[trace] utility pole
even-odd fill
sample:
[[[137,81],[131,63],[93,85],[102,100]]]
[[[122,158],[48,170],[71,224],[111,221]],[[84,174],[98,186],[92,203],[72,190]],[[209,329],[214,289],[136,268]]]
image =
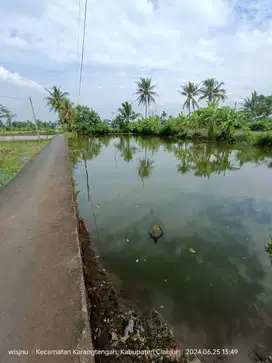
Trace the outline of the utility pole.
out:
[[[34,109],[32,99],[30,95],[29,98],[29,99],[32,111],[35,124],[36,128],[36,130],[38,137],[39,142],[40,140],[40,136],[39,132],[36,118]]]

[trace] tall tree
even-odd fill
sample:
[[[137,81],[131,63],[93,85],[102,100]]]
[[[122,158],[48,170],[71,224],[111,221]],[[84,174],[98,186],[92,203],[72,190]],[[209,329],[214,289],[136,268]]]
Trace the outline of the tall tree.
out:
[[[252,91],[250,99],[249,97],[244,98],[242,102],[242,106],[245,111],[253,113],[257,112],[258,102],[258,96],[256,91]]]
[[[250,97],[248,97],[244,98],[241,104],[243,109],[250,114],[253,118],[258,116],[263,117],[267,117],[271,115],[272,113],[272,96],[270,96],[258,95],[256,91],[253,91]]]
[[[135,121],[139,114],[134,111],[132,107],[132,104],[126,101],[122,103],[120,108],[118,109],[119,115],[119,119],[121,124],[124,125],[128,125],[130,121]]]
[[[149,105],[153,102],[155,103],[155,99],[158,95],[154,90],[156,87],[156,85],[152,85],[152,78],[143,78],[141,77],[139,81],[136,82],[138,87],[135,94],[133,94],[138,96],[136,100],[140,106],[142,103],[145,107],[145,116],[147,119],[147,114]]]
[[[5,120],[6,122],[7,123],[11,123],[12,121],[17,115],[12,113],[9,109],[4,106],[0,104],[0,120]]]
[[[74,119],[75,115],[75,111],[74,104],[68,100],[70,99],[64,98],[60,106],[59,112],[62,120],[64,124],[66,124],[71,125]]]
[[[61,116],[61,109],[63,102],[69,95],[69,93],[67,92],[62,92],[60,88],[60,87],[53,86],[51,90],[47,89],[46,90],[49,94],[49,96],[45,97],[44,100],[46,101],[47,105],[48,108],[49,106],[50,111],[54,111],[54,112],[59,114],[60,120],[63,124],[63,120]]]
[[[199,100],[203,100],[206,99],[208,103],[209,104],[210,104],[218,100],[218,101],[222,100],[223,101],[227,98],[226,94],[226,90],[223,88],[224,84],[224,82],[218,82],[215,78],[211,78],[203,81],[203,84],[199,91],[201,95],[199,99]]]
[[[183,109],[186,107],[188,110],[190,116],[191,110],[191,106],[194,111],[198,106],[197,102],[195,99],[199,93],[199,85],[196,84],[192,82],[187,82],[189,83],[185,83],[185,85],[181,86],[181,90],[179,90],[179,93],[187,98],[183,105]]]

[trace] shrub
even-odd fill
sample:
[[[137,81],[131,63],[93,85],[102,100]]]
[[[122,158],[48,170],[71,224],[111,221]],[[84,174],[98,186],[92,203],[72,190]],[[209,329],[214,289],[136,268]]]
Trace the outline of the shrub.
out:
[[[250,130],[253,131],[266,131],[268,128],[266,123],[261,120],[257,120],[259,121],[255,121],[251,122],[247,125]]]
[[[76,134],[81,136],[85,136],[89,135],[93,133],[106,133],[110,130],[109,129],[107,122],[101,120],[99,116],[94,110],[90,110],[87,106],[83,106],[79,105],[76,108],[75,118],[73,123],[72,125],[72,129]]]
[[[254,142],[254,146],[265,148],[272,148],[272,133],[267,133],[266,135],[258,137],[256,141]]]

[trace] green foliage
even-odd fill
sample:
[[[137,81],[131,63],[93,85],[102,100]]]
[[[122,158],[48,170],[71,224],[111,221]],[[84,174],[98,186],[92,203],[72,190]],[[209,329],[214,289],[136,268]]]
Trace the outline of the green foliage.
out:
[[[62,92],[60,88],[60,87],[53,86],[51,90],[47,89],[45,90],[47,91],[49,95],[43,99],[46,101],[46,106],[52,111],[59,114],[60,119],[62,124],[68,121],[62,118],[64,111],[64,103],[66,103],[68,107],[68,105],[67,101],[68,101],[67,97],[69,96],[69,92]]]
[[[202,86],[199,90],[200,95],[199,100],[206,100],[208,104],[208,105],[215,102],[216,101],[220,101],[220,100],[224,101],[227,97],[226,96],[226,90],[222,87],[224,86],[224,82],[218,82],[215,78],[211,78],[203,81],[203,85]]]
[[[152,78],[143,78],[141,77],[139,81],[135,82],[137,83],[137,89],[135,95],[137,95],[138,96],[136,100],[140,106],[141,104],[145,106],[145,118],[147,118],[147,114],[148,108],[151,103],[155,103],[155,99],[158,95],[154,90],[156,87],[156,85],[152,85]]]
[[[121,106],[118,110],[118,114],[115,118],[112,123],[112,127],[118,130],[125,131],[129,131],[129,123],[135,121],[139,116],[139,114],[134,111],[132,107],[132,104],[127,102],[123,102]]]
[[[0,126],[0,130],[1,130],[3,134],[14,133],[23,133],[25,132],[36,133],[36,127],[34,123],[28,120],[24,121],[11,121],[6,123],[6,124],[2,123]],[[47,133],[47,134],[51,132],[52,134],[55,133],[56,125],[56,123],[50,122],[44,122],[38,119],[37,120],[37,126],[39,130],[39,131]]]
[[[163,125],[160,117],[158,116],[151,116],[153,117],[142,119],[130,124],[130,131],[132,132],[146,134],[152,134],[157,135],[161,134],[162,129]]]
[[[252,144],[255,146],[263,148],[272,148],[272,133],[268,133],[263,136],[258,137],[256,141]]]
[[[61,117],[62,122],[67,125],[71,126],[72,122],[73,123],[75,115],[75,110],[74,106],[72,102],[66,98],[64,98],[60,106],[59,112]]]
[[[95,111],[91,109],[91,110],[86,106],[79,105],[76,107],[74,121],[72,125],[72,129],[76,134],[81,136],[85,136],[89,135],[93,133],[98,133],[102,134],[106,133],[110,130],[106,121],[102,121],[99,116]]]
[[[185,108],[189,109],[188,110],[190,116],[191,110],[191,109],[195,110],[195,108],[198,108],[198,105],[196,100],[195,99],[199,93],[199,85],[192,82],[189,82],[182,86],[181,87],[180,94],[186,97],[186,100],[183,105],[183,109]]]
[[[267,131],[272,130],[272,120],[268,118],[264,118],[259,120],[253,121],[248,123],[247,127],[252,131]]]
[[[12,113],[9,109],[4,106],[0,104],[0,120],[2,127],[6,121],[6,123],[11,123],[14,118],[16,115]]]
[[[244,98],[242,104],[242,108],[247,112],[248,118],[249,120],[253,120],[257,117],[267,117],[271,115],[272,113],[272,95],[268,96],[260,95],[258,95],[256,91],[255,91],[251,93],[251,97]]]

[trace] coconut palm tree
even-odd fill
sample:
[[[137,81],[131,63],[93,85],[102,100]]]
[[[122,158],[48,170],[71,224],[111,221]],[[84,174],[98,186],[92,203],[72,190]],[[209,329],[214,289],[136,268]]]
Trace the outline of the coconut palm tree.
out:
[[[69,93],[61,91],[60,87],[53,86],[51,90],[47,89],[46,90],[49,94],[49,96],[45,97],[44,100],[46,101],[47,105],[48,108],[49,106],[50,111],[54,111],[55,113],[59,113],[60,119],[62,123],[63,121],[60,114],[61,108],[61,106],[65,98],[66,99],[69,95]]]
[[[62,120],[64,124],[66,124],[71,125],[75,116],[75,110],[74,105],[69,99],[65,98],[64,98],[60,106],[59,112]]]
[[[145,116],[147,119],[147,113],[149,105],[153,102],[155,103],[155,99],[158,95],[154,90],[156,86],[157,85],[152,85],[152,78],[143,78],[141,77],[139,81],[136,82],[138,88],[137,89],[135,94],[133,94],[138,96],[136,100],[140,106],[142,103],[145,107]]]
[[[122,103],[120,108],[118,109],[120,121],[122,121],[122,123],[127,124],[131,121],[135,121],[139,114],[134,111],[132,107],[132,104],[126,101]]]
[[[222,87],[224,86],[224,82],[218,82],[215,78],[211,78],[203,81],[203,85],[200,89],[199,92],[201,95],[199,99],[199,101],[205,99],[207,100],[208,104],[209,104],[215,101],[220,100],[224,101],[227,97],[226,96],[226,90]]]
[[[242,102],[242,106],[245,111],[255,113],[257,109],[258,105],[258,95],[256,91],[255,91],[251,93],[251,97],[250,98],[248,97],[244,98]]]
[[[187,82],[189,83],[185,83],[185,85],[181,86],[181,90],[179,90],[179,93],[184,96],[187,97],[186,100],[183,105],[183,109],[186,107],[188,110],[190,116],[191,110],[191,106],[195,111],[195,108],[198,108],[198,105],[195,99],[195,98],[199,93],[199,85],[196,84],[192,82]]]

